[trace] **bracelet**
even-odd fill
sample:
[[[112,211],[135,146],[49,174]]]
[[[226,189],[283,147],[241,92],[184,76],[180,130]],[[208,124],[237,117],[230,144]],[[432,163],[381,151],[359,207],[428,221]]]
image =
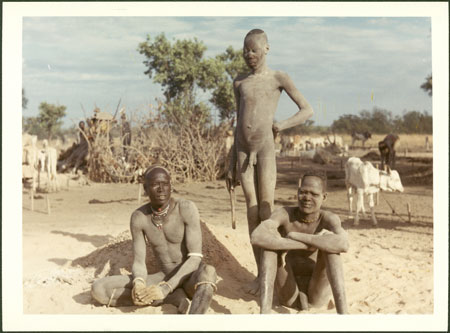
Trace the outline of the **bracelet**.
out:
[[[213,288],[215,293],[217,291],[217,287],[215,283],[207,281],[200,281],[202,282],[197,282],[194,286],[194,290],[197,290],[197,288],[199,285],[206,284],[210,284]]]
[[[138,281],[142,281],[145,285],[146,283],[146,282],[143,278],[139,277],[135,277],[137,278],[134,278],[132,282],[132,283],[134,287],[135,282]]]
[[[189,257],[193,256],[197,256],[203,258],[203,255],[200,253],[188,253],[187,257],[188,256]]]
[[[160,281],[162,282],[158,283],[158,286],[167,285],[169,287],[170,291],[171,294],[173,292],[173,288],[169,283],[165,281]]]

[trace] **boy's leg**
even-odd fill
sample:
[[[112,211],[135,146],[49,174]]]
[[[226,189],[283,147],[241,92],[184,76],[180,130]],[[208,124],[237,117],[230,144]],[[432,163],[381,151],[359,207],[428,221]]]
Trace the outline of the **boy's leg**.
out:
[[[271,313],[272,305],[273,301],[274,287],[278,266],[278,253],[275,251],[267,250],[263,249],[261,253],[261,265],[260,288],[260,314],[267,314]]]
[[[339,254],[333,254],[324,252],[319,250],[318,252],[316,265],[311,278],[308,289],[308,298],[311,305],[315,307],[319,307],[325,304],[330,299],[330,285],[332,290],[337,312],[340,314],[347,313],[346,297],[345,292],[343,270],[341,258]]]
[[[341,259],[340,254],[325,253],[328,281],[329,279],[332,291],[336,307],[337,314],[344,314],[348,313],[346,298],[344,279],[342,260]]]
[[[111,306],[129,306],[134,305],[131,296],[131,291],[133,287],[132,282],[132,275],[116,275],[114,276],[107,276],[97,280],[92,284],[91,293],[92,297],[101,304]],[[164,274],[161,272],[156,274],[148,275],[146,281],[147,285],[156,284],[164,279]]]
[[[276,279],[275,281],[278,298],[281,304],[288,307],[298,307],[299,303],[298,301],[301,294],[291,263],[288,259],[287,254],[284,261],[282,258],[283,254],[279,254],[278,259],[278,265]],[[306,292],[302,294],[306,296]]]
[[[315,307],[319,307],[324,305],[330,298],[330,284],[327,275],[327,271],[326,266],[327,264],[324,252],[318,250],[316,262],[311,277],[308,288],[308,301],[311,306]]]
[[[249,154],[238,149],[237,159],[239,177],[246,201],[249,236],[260,223],[258,201],[256,167],[258,166],[248,167]],[[257,267],[257,277],[250,285],[245,287],[245,290],[250,293],[255,295],[258,293],[259,289],[260,255],[260,248],[252,245],[252,247]]]
[[[217,274],[215,269],[213,266],[206,264],[202,262],[197,270],[193,273],[191,275],[187,281],[183,284],[183,288],[188,296],[193,300],[190,307],[189,314],[203,314],[207,311],[212,300],[213,295],[217,288],[216,284],[217,278]]]

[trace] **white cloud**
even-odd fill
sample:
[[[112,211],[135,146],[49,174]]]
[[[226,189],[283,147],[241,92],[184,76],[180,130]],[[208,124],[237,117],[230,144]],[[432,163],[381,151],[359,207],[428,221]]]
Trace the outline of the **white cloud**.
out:
[[[52,89],[59,90],[68,89],[77,90],[79,100],[84,96],[92,96],[92,90],[96,90],[97,100],[106,100],[111,97],[108,92],[118,93],[125,91],[124,86],[133,86],[133,103],[137,104],[148,99],[149,90],[152,94],[151,98],[161,95],[161,89],[145,75],[144,57],[137,52],[138,43],[144,42],[147,34],[152,38],[163,32],[169,40],[197,38],[207,46],[206,56],[211,57],[222,52],[230,45],[237,49],[241,49],[245,34],[251,29],[258,27],[267,32],[271,47],[268,57],[268,64],[275,69],[286,71],[307,96],[314,100],[324,96],[338,106],[350,94],[362,94],[373,88],[378,89],[380,98],[384,98],[386,105],[398,108],[399,103],[393,91],[399,90],[416,95],[411,99],[423,108],[431,109],[431,102],[428,96],[422,96],[419,87],[427,73],[431,71],[431,57],[429,33],[430,21],[426,19],[377,18],[373,19],[354,18],[291,17],[63,17],[24,18],[23,73],[25,87],[30,93],[30,107],[47,98]],[[79,104],[71,101],[69,95],[66,103]],[[47,64],[51,64],[52,70],[48,71]],[[334,120],[328,115],[328,123]],[[408,98],[404,97],[405,106]]]

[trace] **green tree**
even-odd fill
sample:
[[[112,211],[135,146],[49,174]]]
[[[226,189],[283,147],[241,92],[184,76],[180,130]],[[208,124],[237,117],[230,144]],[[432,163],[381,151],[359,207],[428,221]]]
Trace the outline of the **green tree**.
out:
[[[413,133],[432,134],[432,117],[426,112],[422,113],[417,111],[410,111],[403,114],[402,121],[402,132],[407,133]]]
[[[361,111],[360,114],[363,123],[367,126],[368,130],[374,133],[390,133],[393,129],[393,121],[392,112],[387,110],[374,107],[372,112],[365,111]]]
[[[62,119],[66,114],[66,106],[60,105],[49,104],[45,102],[42,102],[39,107],[39,114],[36,121],[37,121],[39,125],[45,132],[48,139],[49,140],[56,134],[61,131]]]
[[[205,125],[211,121],[210,116],[210,111],[206,104],[197,101],[197,90],[201,89],[204,91],[213,87],[215,83],[216,78],[222,74],[223,70],[214,59],[205,59],[204,54],[206,47],[203,43],[195,38],[192,40],[177,40],[172,43],[166,39],[165,34],[160,34],[152,41],[151,37],[147,35],[146,41],[139,44],[138,51],[146,57],[144,64],[148,67],[145,72],[155,83],[159,83],[163,88],[165,99],[165,103],[161,111],[166,116],[168,121],[174,125],[186,124],[193,119],[204,122]]]
[[[233,81],[238,75],[248,73],[248,68],[243,58],[241,50],[234,50],[232,46],[229,46],[224,53],[217,55],[216,58],[217,63],[216,68],[223,71],[222,75],[216,78],[216,85],[213,89],[210,101],[219,111],[219,116],[222,121],[229,121],[232,127],[234,124],[236,113],[236,103],[233,88]]]
[[[333,121],[331,126],[331,130],[336,133],[344,133],[349,134],[353,132],[353,131],[362,132],[370,130],[368,124],[359,116],[351,114],[347,114],[340,116],[337,120]]]
[[[431,74],[427,76],[426,81],[419,87],[421,88],[426,92],[428,92],[429,96],[432,96],[432,76]]]

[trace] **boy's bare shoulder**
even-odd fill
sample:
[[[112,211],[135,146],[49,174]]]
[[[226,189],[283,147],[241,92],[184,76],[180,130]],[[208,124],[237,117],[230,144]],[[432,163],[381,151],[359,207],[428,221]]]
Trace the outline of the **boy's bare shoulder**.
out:
[[[235,85],[238,84],[249,76],[249,74],[247,73],[245,74],[240,74],[233,80],[233,84]]]
[[[140,224],[146,223],[148,214],[147,212],[148,210],[148,204],[145,204],[134,211],[131,216],[130,223],[135,226],[142,225]]]
[[[185,199],[176,199],[175,203],[179,206],[179,210],[181,214],[186,213],[194,212],[198,212],[197,206],[192,201]]]
[[[322,215],[322,221],[324,225],[325,226],[329,225],[328,226],[332,225],[336,226],[337,225],[341,226],[341,221],[338,215],[330,211],[325,211],[323,210],[321,211]]]
[[[283,82],[286,80],[290,79],[290,77],[286,72],[278,70],[274,70],[273,73],[273,75],[278,81]]]

